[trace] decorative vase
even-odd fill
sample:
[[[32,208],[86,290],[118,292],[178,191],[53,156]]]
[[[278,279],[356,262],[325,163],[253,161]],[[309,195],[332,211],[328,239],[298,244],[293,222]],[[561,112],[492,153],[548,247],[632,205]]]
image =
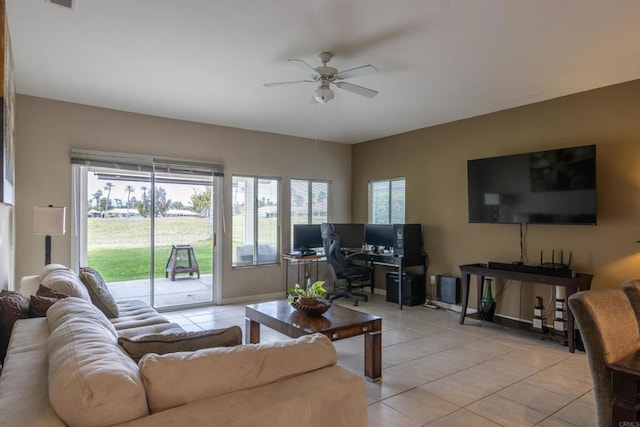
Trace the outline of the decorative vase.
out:
[[[484,287],[484,291],[481,300],[481,309],[480,316],[482,320],[493,321],[494,314],[496,306],[496,302],[492,295],[492,279],[485,279]]]

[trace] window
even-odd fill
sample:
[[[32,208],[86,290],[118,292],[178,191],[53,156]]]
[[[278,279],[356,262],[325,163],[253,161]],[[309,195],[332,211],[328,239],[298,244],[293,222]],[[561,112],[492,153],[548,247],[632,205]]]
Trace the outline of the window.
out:
[[[374,181],[370,182],[370,205],[369,209],[370,213],[370,223],[379,224],[401,224],[405,222],[405,178]]]
[[[244,266],[274,264],[278,262],[279,244],[279,179],[239,176],[234,176],[232,183],[232,261],[232,266]]]
[[[291,235],[293,240],[293,224],[320,224],[329,221],[329,218],[330,182],[300,179],[291,179],[291,188]]]

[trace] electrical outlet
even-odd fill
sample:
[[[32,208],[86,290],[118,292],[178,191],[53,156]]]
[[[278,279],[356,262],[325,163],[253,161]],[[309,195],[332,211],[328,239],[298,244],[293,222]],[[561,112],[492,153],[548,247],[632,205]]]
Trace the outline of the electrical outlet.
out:
[[[436,283],[436,276],[432,275],[430,277],[430,284],[435,285]]]

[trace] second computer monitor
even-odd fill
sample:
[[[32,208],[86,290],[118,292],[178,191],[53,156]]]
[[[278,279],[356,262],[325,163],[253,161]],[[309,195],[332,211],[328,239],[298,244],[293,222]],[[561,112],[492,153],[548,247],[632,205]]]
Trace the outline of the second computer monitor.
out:
[[[394,237],[393,225],[389,224],[365,224],[364,230],[365,232],[364,240],[365,244],[375,246],[379,248],[388,248],[393,247]]]
[[[364,242],[364,224],[332,224],[334,228],[335,233],[340,236],[341,240],[341,244],[342,248],[352,249],[356,249],[361,250]]]

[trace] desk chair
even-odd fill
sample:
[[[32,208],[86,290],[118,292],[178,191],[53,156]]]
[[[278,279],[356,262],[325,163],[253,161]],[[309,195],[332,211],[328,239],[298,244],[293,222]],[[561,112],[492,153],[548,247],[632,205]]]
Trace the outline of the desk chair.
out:
[[[321,225],[321,231],[324,249],[328,267],[335,283],[344,280],[345,284],[344,288],[340,291],[327,293],[327,298],[331,301],[340,298],[352,299],[354,307],[358,305],[358,297],[367,302],[369,297],[366,294],[353,291],[353,280],[366,281],[371,279],[372,271],[370,266],[353,264],[351,261],[357,259],[358,253],[346,256],[342,250],[341,245],[341,238],[334,230],[331,224],[325,223]]]

